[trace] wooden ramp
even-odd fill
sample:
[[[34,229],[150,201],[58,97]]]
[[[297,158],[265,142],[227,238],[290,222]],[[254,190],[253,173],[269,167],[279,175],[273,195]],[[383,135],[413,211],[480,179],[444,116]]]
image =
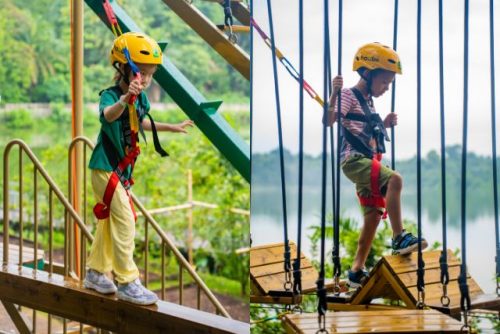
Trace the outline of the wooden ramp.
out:
[[[412,309],[416,308],[418,298],[417,281],[417,253],[413,253],[407,256],[384,256],[374,268],[364,286],[355,293],[350,300],[349,305],[368,305],[375,299],[381,298],[403,302],[406,308]],[[448,292],[450,303],[449,307],[443,307],[441,303],[442,287],[440,280],[440,266],[439,259],[441,251],[430,251],[422,253],[425,264],[425,305],[453,316],[460,316],[460,292],[458,282],[458,278],[460,270],[460,261],[448,250],[449,279]],[[500,298],[494,295],[486,295],[470,275],[468,281],[472,309],[486,309],[500,311]],[[328,307],[337,310],[349,309],[348,305],[344,305],[337,308],[337,304],[333,303]]]
[[[462,323],[435,310],[398,310],[395,311],[328,312],[325,317],[326,329],[330,334],[335,333],[461,333]],[[294,333],[315,334],[319,328],[317,314],[287,314],[283,319],[283,325],[287,333]]]
[[[284,286],[285,281],[284,262],[284,243],[274,243],[250,248],[250,265],[251,291],[250,302],[255,303],[292,304],[300,302],[300,296],[296,296],[294,303],[291,293],[286,293]],[[302,294],[308,294],[316,292],[316,281],[318,278],[318,273],[309,260],[301,253],[302,290]],[[298,252],[295,243],[290,242],[291,258],[292,264]],[[326,282],[327,289],[333,290],[333,281]],[[341,288],[346,289],[345,285],[342,281]]]
[[[55,274],[50,275],[46,272],[23,267],[19,270],[19,266],[4,266],[0,272],[0,299],[4,302],[17,304],[69,319],[81,322],[106,330],[119,333],[245,333],[249,333],[249,324],[171,303],[160,301],[155,305],[144,307],[118,300],[114,295],[105,296],[83,288],[80,282]]]

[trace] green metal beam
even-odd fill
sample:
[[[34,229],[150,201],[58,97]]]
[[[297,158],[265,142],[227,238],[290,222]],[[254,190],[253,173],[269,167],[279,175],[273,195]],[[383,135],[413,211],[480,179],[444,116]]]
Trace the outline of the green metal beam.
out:
[[[214,145],[230,162],[247,181],[250,182],[250,151],[249,146],[234,130],[217,111],[223,101],[207,101],[203,95],[192,84],[175,66],[168,58],[164,57],[163,64],[159,67],[154,76],[155,80],[160,85],[188,116]],[[112,0],[110,2],[123,32],[133,31],[138,32],[143,32],[135,23],[131,17],[119,6],[116,1]],[[85,0],[86,4],[95,12],[106,25],[110,28],[102,5],[102,0]]]

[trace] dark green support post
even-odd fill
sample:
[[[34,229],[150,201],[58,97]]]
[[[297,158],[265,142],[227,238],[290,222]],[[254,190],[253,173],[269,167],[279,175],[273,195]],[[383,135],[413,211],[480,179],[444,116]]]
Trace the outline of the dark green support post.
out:
[[[158,69],[154,76],[159,85],[163,88],[181,109],[194,121],[197,126],[248,182],[250,182],[250,151],[249,146],[234,130],[217,111],[223,101],[208,101],[175,66],[168,58],[164,57],[163,63]],[[133,31],[138,32],[143,32],[121,7],[114,0],[110,0],[113,10],[123,32]],[[105,24],[109,27],[105,13],[102,4],[102,0],[85,0],[86,4],[98,15]]]

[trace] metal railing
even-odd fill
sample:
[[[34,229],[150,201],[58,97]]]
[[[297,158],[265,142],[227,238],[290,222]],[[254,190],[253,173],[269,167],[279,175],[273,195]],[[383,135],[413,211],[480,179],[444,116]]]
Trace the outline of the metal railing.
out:
[[[79,229],[83,238],[88,242],[93,242],[93,237],[80,217],[54,181],[48,174],[40,162],[28,146],[21,139],[14,139],[8,143],[4,151],[3,160],[3,266],[9,265],[10,228],[10,154],[14,146],[19,146],[18,175],[18,202],[19,210],[18,214],[19,234],[18,238],[19,256],[18,264],[21,271],[24,262],[26,262],[23,257],[24,239],[23,232],[25,228],[24,223],[24,208],[23,201],[25,197],[23,171],[23,156],[27,156],[33,165],[33,194],[34,198],[33,203],[33,267],[35,274],[38,269],[38,251],[39,243],[38,236],[40,211],[38,198],[40,194],[38,178],[40,175],[48,186],[48,229],[49,233],[48,242],[48,253],[49,263],[47,268],[50,276],[54,271],[53,253],[54,212],[54,195],[64,209],[64,233],[67,237],[69,230],[69,217],[75,222]],[[69,270],[67,252],[65,252],[64,261],[64,272],[66,276],[74,276]],[[33,309],[32,328],[32,332],[36,334],[37,315],[37,311]],[[48,318],[48,331],[52,333],[52,317],[49,313]],[[66,331],[66,319],[63,320],[64,331]],[[65,249],[67,239],[65,236]]]
[[[160,226],[150,213],[131,191],[130,193],[131,197],[138,213],[144,217],[144,233],[145,257],[144,279],[146,287],[148,283],[148,259],[149,231],[151,227],[161,241],[161,299],[165,301],[165,259],[166,253],[169,249],[177,261],[179,267],[178,282],[179,304],[183,304],[184,271],[186,271],[197,287],[197,309],[201,309],[201,297],[203,292],[215,309],[217,314],[230,318],[229,314],[206,285],[190,264]],[[69,180],[72,180],[72,168],[75,148],[78,142],[84,144],[82,163],[84,184],[87,177],[86,175],[87,168],[86,163],[87,149],[94,150],[94,144],[86,137],[81,136],[74,138],[69,147],[69,152],[68,156]],[[83,201],[82,208],[87,207],[87,202],[86,189],[84,185],[83,190]],[[69,183],[69,198],[72,198],[71,186]],[[83,269],[85,264],[85,259],[83,255],[81,263]],[[80,243],[83,245],[83,238]],[[82,254],[84,253],[82,248]]]

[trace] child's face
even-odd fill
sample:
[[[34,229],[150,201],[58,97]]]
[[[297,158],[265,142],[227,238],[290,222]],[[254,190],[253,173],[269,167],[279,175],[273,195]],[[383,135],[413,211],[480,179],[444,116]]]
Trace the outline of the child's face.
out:
[[[150,85],[153,75],[156,71],[157,69],[157,65],[151,64],[143,64],[137,63],[139,64],[136,64],[140,70],[141,79],[141,83],[143,87],[143,89],[145,89]],[[132,78],[130,79],[133,79],[133,74],[131,74]]]
[[[378,71],[378,73],[372,77],[372,81],[371,92],[373,97],[378,97],[382,95],[389,89],[390,85],[393,81],[395,76],[395,73],[390,71],[382,70],[383,71]]]

